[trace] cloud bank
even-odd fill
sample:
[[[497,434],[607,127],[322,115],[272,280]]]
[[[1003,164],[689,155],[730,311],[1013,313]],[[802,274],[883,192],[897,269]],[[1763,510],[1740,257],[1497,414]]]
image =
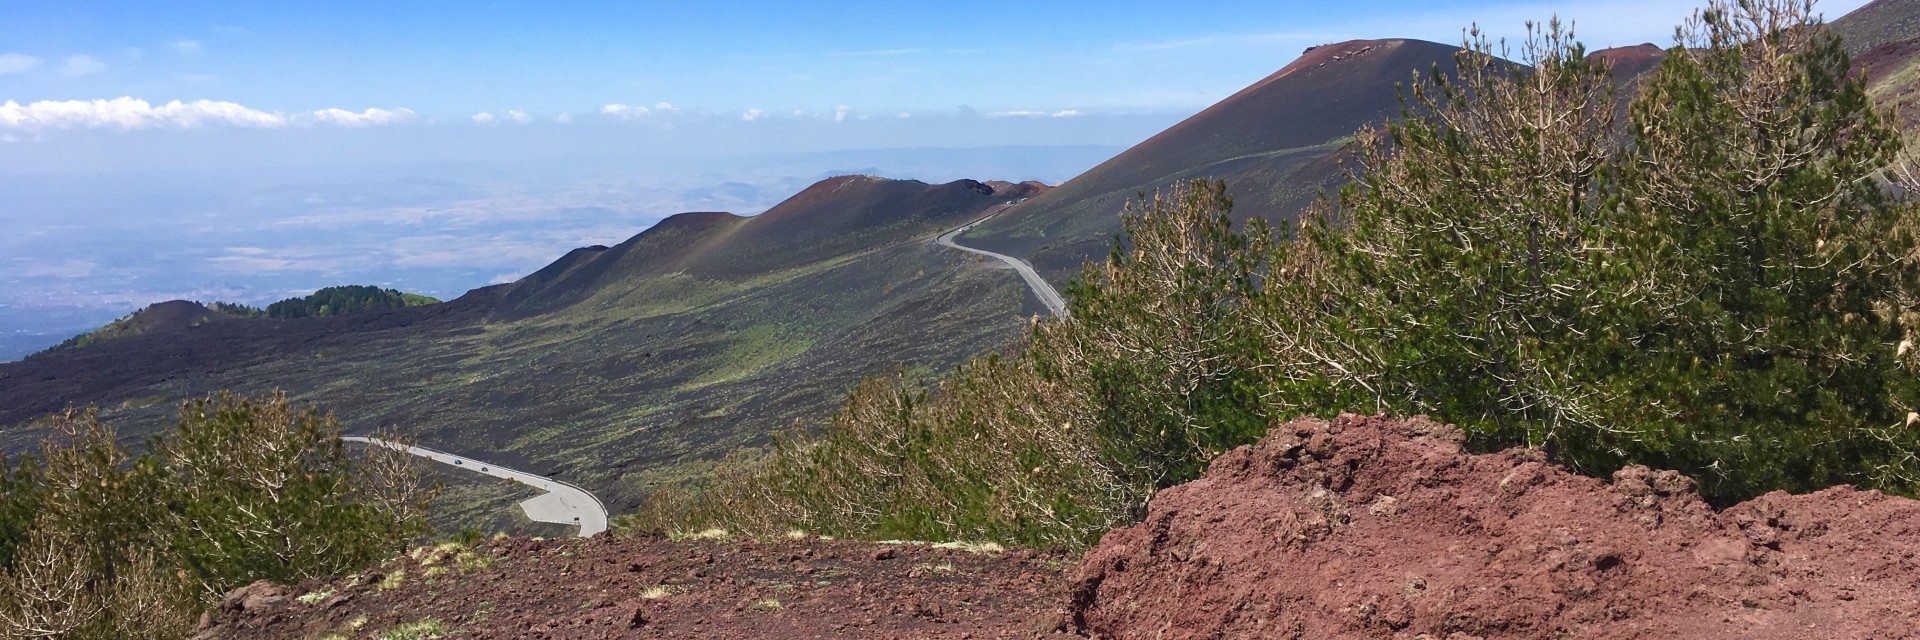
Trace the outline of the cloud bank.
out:
[[[38,101],[23,105],[11,100],[0,104],[0,130],[31,131],[67,129],[102,129],[125,130],[156,129],[190,129],[211,126],[226,126],[242,128],[279,128],[293,126],[329,125],[355,128],[395,124],[414,119],[415,113],[405,108],[392,110],[373,108],[358,112],[335,108],[293,113],[263,111],[226,101],[199,100],[191,102],[172,101],[158,106],[140,99],[124,97],[100,100]]]
[[[611,117],[622,119],[632,119],[646,116],[650,111],[646,106],[631,106],[619,103],[613,103],[602,106],[601,114]]]
[[[664,114],[677,112],[680,110],[670,103],[662,101],[655,104],[652,108],[638,105],[628,105],[621,103],[612,103],[604,105],[601,109],[602,115],[618,119],[628,120],[642,118],[654,113]]]

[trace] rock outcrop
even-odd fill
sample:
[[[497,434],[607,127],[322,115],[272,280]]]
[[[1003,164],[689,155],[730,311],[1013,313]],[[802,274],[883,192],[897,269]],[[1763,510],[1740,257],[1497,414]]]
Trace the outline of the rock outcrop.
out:
[[[1530,449],[1478,456],[1463,452],[1458,429],[1431,421],[1346,416],[1331,422],[1305,418],[1277,428],[1258,443],[1218,457],[1201,479],[1158,493],[1143,524],[1110,532],[1083,561],[1074,578],[1072,616],[1082,632],[1107,638],[1432,638],[1920,638],[1920,502],[1842,487],[1807,495],[1770,494],[1717,512],[1698,497],[1690,478],[1636,466],[1615,473],[1612,482],[1569,473]]]

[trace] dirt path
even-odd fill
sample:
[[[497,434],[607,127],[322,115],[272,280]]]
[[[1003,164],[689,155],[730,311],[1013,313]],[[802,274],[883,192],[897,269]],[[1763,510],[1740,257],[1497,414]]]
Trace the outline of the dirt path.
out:
[[[874,544],[810,539],[761,544],[718,540],[680,542],[604,536],[551,542],[520,538],[485,543],[472,549],[421,553],[342,581],[287,589],[262,582],[231,594],[218,613],[221,624],[203,630],[196,638],[290,640],[326,637],[373,638],[411,624],[464,638],[1031,638],[1061,634],[1066,626],[1064,572],[1075,559],[1022,552],[979,552],[917,544]]]

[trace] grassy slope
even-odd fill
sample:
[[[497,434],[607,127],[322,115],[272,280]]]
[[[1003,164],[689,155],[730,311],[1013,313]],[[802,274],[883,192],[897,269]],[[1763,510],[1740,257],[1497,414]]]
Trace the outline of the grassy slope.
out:
[[[1120,211],[1128,200],[1196,177],[1226,178],[1240,217],[1259,216],[1276,221],[1293,216],[1338,177],[1336,153],[1345,139],[1365,124],[1381,122],[1399,112],[1393,85],[1437,65],[1451,70],[1454,47],[1416,40],[1352,41],[1316,48],[1278,72],[1081,175],[967,234],[965,242],[1027,258],[1050,279],[1063,283],[1086,260],[1103,260],[1119,227]]]
[[[936,185],[855,177],[829,180],[756,218],[686,213],[615,248],[578,250],[522,283],[480,290],[447,305],[369,314],[354,326],[347,317],[275,322],[278,331],[251,327],[194,334],[202,348],[150,336],[115,342],[86,354],[0,366],[0,407],[30,400],[43,413],[53,400],[106,405],[106,416],[131,437],[172,421],[173,399],[221,388],[255,392],[278,386],[335,410],[351,430],[396,423],[433,446],[537,472],[556,473],[596,490],[616,513],[635,503],[648,487],[802,420],[828,417],[858,378],[902,366],[933,371],[1011,341],[1037,306],[1016,278],[931,245],[930,237],[1004,200],[969,183]],[[17,428],[4,435],[7,449],[19,450],[39,433]],[[35,413],[14,408],[0,422],[28,421]]]

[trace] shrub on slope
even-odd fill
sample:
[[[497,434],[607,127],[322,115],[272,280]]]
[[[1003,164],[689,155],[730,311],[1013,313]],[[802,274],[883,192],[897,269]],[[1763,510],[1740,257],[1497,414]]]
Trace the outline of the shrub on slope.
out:
[[[1753,0],[1715,5],[1682,29],[1682,38],[1623,113],[1605,59],[1592,58],[1555,22],[1524,43],[1527,69],[1501,63],[1484,37],[1467,42],[1456,81],[1439,74],[1413,86],[1404,123],[1362,132],[1351,184],[1299,229],[1232,228],[1224,185],[1204,182],[1133,207],[1110,261],[1088,266],[1071,290],[1071,317],[1037,324],[1021,352],[967,364],[933,390],[892,379],[868,382],[818,439],[795,435],[760,456],[732,459],[703,486],[663,490],[632,522],[643,529],[724,527],[772,535],[794,527],[839,535],[996,540],[1083,547],[1108,527],[1138,518],[1153,491],[1194,477],[1210,459],[1295,416],[1364,412],[1425,413],[1461,425],[1481,451],[1528,445],[1583,473],[1602,475],[1634,463],[1678,470],[1698,478],[1707,497],[1726,503],[1776,489],[1803,491],[1844,483],[1908,494],[1920,489],[1920,423],[1912,334],[1916,317],[1915,208],[1884,195],[1875,173],[1892,161],[1899,137],[1871,106],[1838,41],[1796,2]]]
[[[44,440],[39,454],[6,467],[0,494],[0,636],[70,638],[184,637],[203,606],[230,589],[262,578],[290,584],[306,578],[341,574],[393,555],[426,530],[421,511],[433,492],[413,470],[410,454],[371,446],[364,457],[348,456],[332,416],[290,406],[281,393],[258,400],[223,394],[182,404],[179,424],[136,456],[90,412],[69,412],[53,419],[63,437]]]

